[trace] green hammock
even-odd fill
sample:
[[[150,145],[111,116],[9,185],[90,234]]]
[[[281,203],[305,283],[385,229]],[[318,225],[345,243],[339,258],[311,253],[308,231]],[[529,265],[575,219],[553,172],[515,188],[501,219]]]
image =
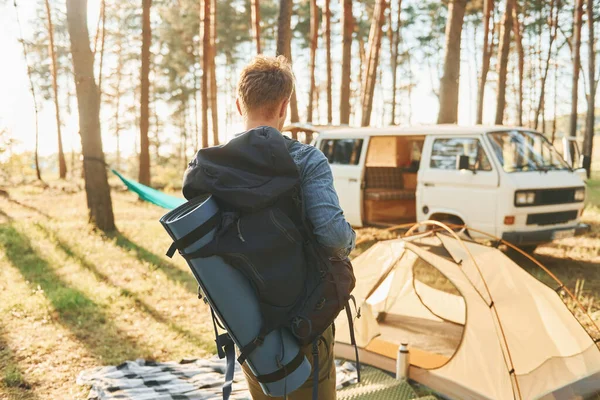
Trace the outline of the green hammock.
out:
[[[126,178],[114,169],[110,170],[123,181],[122,182],[126,185],[129,190],[135,193],[143,200],[167,209],[173,209],[186,202],[185,199],[175,196],[169,195],[135,181]]]

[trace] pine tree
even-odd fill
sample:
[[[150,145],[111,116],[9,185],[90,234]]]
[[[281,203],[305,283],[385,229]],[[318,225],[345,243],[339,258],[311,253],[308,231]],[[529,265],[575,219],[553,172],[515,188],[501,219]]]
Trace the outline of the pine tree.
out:
[[[440,106],[437,123],[439,124],[450,123],[457,123],[458,111],[458,100],[460,73],[461,38],[466,4],[466,0],[451,0],[448,5],[448,21],[446,27],[446,40],[444,62],[444,72],[440,84],[439,96]]]
[[[254,37],[255,42],[256,46],[256,50],[257,54],[261,54],[261,49],[260,18],[260,0],[250,0],[251,8],[251,20]]]
[[[209,98],[208,94],[210,89],[209,86],[209,81],[210,57],[211,53],[210,38],[211,34],[210,17],[211,0],[202,0],[201,15],[201,25],[200,32],[202,47],[202,70],[201,93],[202,113],[201,111],[202,125],[202,147],[205,148],[209,146],[208,139],[208,118]]]
[[[100,109],[98,93],[93,70],[94,64],[93,55],[90,48],[89,35],[87,24],[87,0],[67,0],[67,17],[74,71],[79,115],[79,124],[84,165],[85,188],[86,192],[90,221],[102,231],[111,231],[115,229],[114,218],[100,131],[99,109]]]
[[[540,91],[538,104],[534,119],[534,129],[538,130],[539,117],[545,104],[546,82],[551,62],[553,44],[556,39],[558,30],[557,21],[558,23],[558,15],[559,11],[557,7],[555,7],[555,0],[550,0],[550,11],[551,31],[549,38],[549,41],[547,55],[545,62],[545,66],[540,85]],[[521,119],[520,125],[522,125],[522,121]],[[546,127],[542,126],[542,130]]]
[[[352,36],[354,28],[354,20],[352,12],[352,0],[342,0],[343,4],[342,19],[342,33],[343,37],[342,42],[343,47],[342,52],[341,80],[340,99],[340,124],[345,125],[349,125],[350,115],[350,102],[351,92],[350,88],[351,80],[351,60]]]
[[[152,38],[150,20],[150,15],[152,0],[142,0],[143,15],[142,22],[141,74],[140,123],[140,145],[139,168],[139,174],[138,179],[140,183],[149,186],[151,182],[150,165],[150,161],[149,138],[148,134],[149,130],[149,92],[150,86],[149,77],[151,57],[150,51],[151,39]]]
[[[55,50],[54,37],[54,28],[52,20],[52,12],[49,0],[45,0],[45,4],[47,16],[49,43],[49,51],[51,59],[51,66],[52,84],[54,99],[56,123],[57,125],[58,151],[59,173],[60,179],[65,179],[67,172],[66,162],[63,148],[61,128],[62,127],[60,115],[60,106],[58,92],[58,83],[57,58]]]
[[[369,36],[368,49],[368,53],[366,61],[366,70],[364,78],[362,100],[362,115],[361,126],[369,126],[370,122],[373,103],[374,90],[377,76],[377,70],[379,59],[383,27],[385,20],[385,12],[387,5],[387,0],[376,0]]]
[[[515,0],[506,0],[501,30],[498,57],[498,83],[495,124],[499,125],[503,125],[504,114],[506,102],[506,91],[507,67],[509,55],[512,26],[512,11],[515,4]]]
[[[392,22],[391,11],[390,13],[389,32],[391,32],[390,37],[390,43],[391,49],[390,53],[391,57],[392,83],[391,117],[390,121],[390,125],[396,125],[396,116],[397,94],[397,83],[398,55],[401,36],[400,32],[402,27],[401,18],[402,0],[398,0],[397,5],[396,24],[396,28],[392,30]]]
[[[571,49],[573,54],[572,85],[571,89],[572,91],[572,104],[570,118],[569,135],[572,139],[576,137],[577,128],[578,106],[578,91],[579,75],[581,66],[580,57],[581,32],[582,28],[583,0],[576,0],[574,14],[573,32]]]
[[[326,71],[327,79],[326,86],[327,108],[327,122],[330,126],[333,122],[332,107],[332,70],[331,47],[331,19],[330,0],[324,0],[323,27],[325,39],[326,57]]]
[[[292,62],[291,45],[292,34],[291,29],[291,19],[293,8],[293,0],[280,0],[277,36],[277,45],[276,54],[285,56],[289,62]],[[290,101],[290,120],[292,123],[299,122],[299,118],[297,101],[296,88],[292,93]],[[296,134],[294,132],[292,137],[296,138]]]
[[[485,87],[489,70],[493,43],[493,31],[494,23],[493,18],[494,0],[484,0],[484,11],[483,25],[484,31],[483,46],[482,63],[479,81],[478,89],[476,123],[478,124],[482,124],[483,118],[483,110],[485,91]],[[490,25],[492,25],[492,29],[490,29]]]
[[[513,28],[514,38],[516,46],[518,58],[518,88],[517,111],[517,126],[523,126],[523,91],[524,69],[525,58],[523,45],[522,32],[522,27],[519,16],[518,4],[515,2],[513,9]],[[550,43],[550,48],[552,47],[552,43]]]
[[[586,127],[583,145],[583,154],[586,159],[584,164],[589,178],[591,174],[591,164],[593,152],[594,131],[595,117],[595,97],[597,85],[597,81],[595,77],[595,59],[596,55],[594,31],[594,0],[587,0],[587,5],[586,9],[587,13],[588,39],[588,72],[589,92],[587,100],[588,106],[586,117]]]
[[[315,0],[310,0],[310,61],[309,66],[310,76],[309,99],[308,97],[307,116],[306,121],[311,124],[313,121],[313,105],[315,94],[315,80],[316,54],[318,39],[318,27],[319,17],[318,13],[319,11]]]
[[[218,111],[217,86],[215,57],[216,59],[216,38],[217,32],[216,28],[217,24],[216,13],[216,0],[211,0],[210,29],[210,38],[209,42],[210,46],[209,71],[210,83],[209,81],[210,93],[209,92],[210,97],[211,119],[213,134],[213,146],[219,145]]]

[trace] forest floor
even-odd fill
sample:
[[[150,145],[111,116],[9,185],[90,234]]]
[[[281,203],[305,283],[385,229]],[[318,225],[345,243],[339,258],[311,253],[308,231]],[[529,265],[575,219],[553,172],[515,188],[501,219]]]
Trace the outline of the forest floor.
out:
[[[85,194],[68,185],[53,183],[48,189],[32,186],[8,189],[8,195],[0,195],[0,399],[84,399],[90,389],[75,384],[78,372],[99,365],[118,364],[127,359],[146,358],[164,361],[211,355],[215,351],[207,305],[198,300],[195,280],[181,257],[167,258],[164,254],[171,242],[158,221],[166,210],[138,201],[132,193],[113,190],[113,204],[119,233],[107,236],[92,230],[86,222]],[[600,318],[600,179],[590,183],[590,203],[582,218],[594,228],[586,237],[561,240],[539,248],[534,255],[573,290],[585,282],[578,294],[596,318]],[[392,234],[372,229],[358,231],[359,237],[389,238]],[[534,266],[525,265],[535,276],[540,276]]]

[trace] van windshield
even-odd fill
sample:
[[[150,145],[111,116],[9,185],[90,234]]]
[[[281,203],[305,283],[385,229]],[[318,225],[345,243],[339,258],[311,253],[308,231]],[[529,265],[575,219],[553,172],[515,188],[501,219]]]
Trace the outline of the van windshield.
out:
[[[496,156],[505,171],[509,173],[523,171],[569,170],[568,165],[556,150],[544,136],[535,132],[513,130],[507,131],[488,133],[489,138]]]

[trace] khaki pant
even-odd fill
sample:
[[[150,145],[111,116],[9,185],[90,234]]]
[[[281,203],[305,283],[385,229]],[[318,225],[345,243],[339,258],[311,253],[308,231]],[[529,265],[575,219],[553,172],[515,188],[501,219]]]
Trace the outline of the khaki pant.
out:
[[[318,346],[319,362],[319,373],[318,400],[336,400],[336,372],[334,358],[334,333],[331,325],[323,334],[326,344],[321,341]],[[248,384],[249,390],[253,400],[265,400],[284,399],[281,397],[272,397],[265,395],[254,375],[245,362],[243,368]],[[298,389],[286,396],[288,400],[311,400],[313,388],[313,372],[311,368],[311,374],[307,381]],[[312,350],[312,343],[301,349],[312,366],[313,359]]]

